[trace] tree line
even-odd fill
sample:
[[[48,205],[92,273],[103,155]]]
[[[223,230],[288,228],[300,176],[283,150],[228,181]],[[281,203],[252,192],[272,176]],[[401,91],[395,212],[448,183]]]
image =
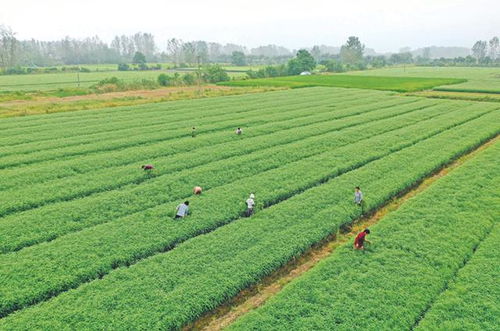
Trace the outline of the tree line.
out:
[[[233,44],[224,44],[202,41],[185,41],[174,38],[168,40],[163,51],[160,51],[153,35],[149,33],[116,36],[109,44],[103,41],[97,36],[82,39],[66,38],[56,41],[18,40],[14,31],[8,27],[0,25],[0,71],[7,73],[17,73],[15,68],[25,74],[31,68],[61,65],[97,64],[112,63],[121,64],[121,70],[137,69],[146,70],[158,68],[146,65],[147,62],[168,62],[177,67],[198,66],[209,63],[231,63],[238,66],[251,65],[274,65],[275,70],[290,72],[296,64],[293,60],[297,52],[278,45],[266,45],[248,49],[244,46]],[[341,48],[322,45],[317,45],[305,50],[310,54],[316,63],[321,65],[319,70],[339,72],[350,70],[361,70],[371,67],[381,67],[395,64],[485,66],[500,66],[499,38],[495,37],[488,41],[478,41],[472,46],[470,55],[464,57],[446,58],[434,58],[432,53],[435,49],[428,47],[423,49],[420,54],[415,56],[409,49],[403,49],[398,53],[378,55],[372,50],[365,47],[357,37],[351,36]],[[127,66],[135,62],[135,67]]]

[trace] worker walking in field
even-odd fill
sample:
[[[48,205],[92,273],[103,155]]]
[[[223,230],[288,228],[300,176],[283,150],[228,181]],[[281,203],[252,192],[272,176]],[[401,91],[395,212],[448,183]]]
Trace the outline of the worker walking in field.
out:
[[[185,201],[184,203],[178,205],[176,209],[176,212],[175,219],[182,218],[186,217],[189,213],[189,201]]]
[[[242,130],[239,126],[235,131],[235,132],[237,135],[241,135],[242,134]]]
[[[357,186],[356,188],[355,186],[354,201],[357,205],[361,205],[363,202],[363,193],[361,191],[359,186]]]
[[[246,209],[245,215],[246,217],[250,217],[253,213],[255,204],[254,198],[255,198],[254,194],[252,193],[246,201],[247,207],[247,211]]]
[[[364,244],[365,242],[370,243],[372,243],[366,239],[366,237],[369,233],[370,235],[370,231],[369,229],[365,229],[365,230],[359,233],[356,237],[354,241],[354,249],[359,250],[363,250],[364,248]]]
[[[355,204],[356,204],[361,207],[361,214],[364,214],[364,208],[365,206],[363,194],[361,191],[359,186],[357,186],[356,188],[355,186],[354,200]]]
[[[192,127],[192,130],[191,135],[193,139],[196,135],[196,128],[194,127]]]

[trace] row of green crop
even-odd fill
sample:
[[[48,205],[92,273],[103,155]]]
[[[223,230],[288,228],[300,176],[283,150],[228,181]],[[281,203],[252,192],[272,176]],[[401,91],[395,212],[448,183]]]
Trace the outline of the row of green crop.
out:
[[[212,147],[218,144],[235,142],[235,138],[232,131],[228,135],[227,130],[223,132],[208,133],[198,137],[194,142],[191,137],[173,142],[169,140],[112,151],[81,156],[76,158],[68,158],[58,162],[57,171],[54,171],[53,161],[46,161],[28,165],[18,168],[1,170],[6,178],[2,183],[0,191],[24,186],[79,174],[87,173],[94,170],[107,168],[119,165],[136,164],[132,167],[137,167],[139,162],[150,163],[155,158],[171,154],[175,151],[195,153],[195,150],[208,146]],[[270,119],[269,123],[262,125],[256,125],[244,133],[245,141],[252,139],[260,135],[299,127],[328,120],[338,120],[353,116],[358,116],[368,114],[372,112],[386,110],[389,116],[393,107],[398,107],[396,114],[401,110],[429,106],[436,104],[426,99],[422,99],[418,101],[405,102],[401,99],[391,100],[360,106],[348,106],[344,104],[336,110],[331,107],[316,107],[313,115],[300,110],[284,112],[287,117],[279,115],[262,117]],[[237,141],[242,141],[239,137]]]
[[[496,89],[491,89],[471,88],[465,88],[455,87],[457,88],[449,87],[435,87],[437,88],[433,88],[433,90],[438,91],[456,92],[475,93],[499,94],[500,94],[500,90]]]
[[[497,124],[498,116],[493,113],[414,144],[360,167],[320,185],[264,210],[250,219],[241,219],[206,235],[197,237],[178,246],[172,251],[149,258],[128,268],[119,268],[103,278],[62,294],[45,303],[23,310],[1,320],[0,328],[17,328],[152,329],[171,329],[178,328],[218,305],[307,249],[314,243],[337,231],[338,227],[360,216],[360,208],[352,204],[352,187],[359,184],[364,189],[367,209],[371,210],[379,207],[395,195],[456,157],[480,144],[498,133]],[[193,217],[176,223],[166,221],[155,223],[161,213],[141,222],[123,223],[121,231],[113,230],[107,233],[124,236],[114,242],[125,241],[132,236],[141,237],[146,230],[155,231],[152,237],[142,236],[142,242],[161,243],[170,233],[161,231],[170,223],[173,232],[182,227],[195,227],[200,221],[197,215],[205,214],[212,219],[221,219],[225,210],[236,210],[235,203],[257,184],[270,194],[282,194],[280,188],[265,190],[273,182],[282,188],[293,185],[302,175],[287,175],[281,170],[275,182],[266,178],[255,179],[218,195],[214,192],[198,198],[195,205],[201,205],[206,209],[195,208]],[[377,147],[363,144],[349,153],[338,153],[332,160],[332,155],[325,155],[324,159],[313,158],[302,166],[302,172],[311,177],[310,166],[330,169],[329,174],[334,176],[341,169],[332,167],[336,164],[346,164],[340,161],[354,159],[365,153],[373,155]],[[63,265],[71,262],[72,252],[60,249],[54,252],[66,255]],[[115,239],[97,240],[88,233],[88,240],[95,240],[93,248]],[[135,244],[123,245],[123,250],[133,253]],[[380,142],[390,149],[391,141],[386,138]],[[93,263],[96,255],[90,254],[85,263]],[[51,269],[62,267],[57,263],[49,263]],[[75,264],[70,268],[82,268],[83,264]],[[234,194],[238,200],[226,200]],[[45,283],[40,280],[33,290]],[[154,252],[166,247],[159,245]],[[108,230],[106,225],[100,230]]]
[[[323,89],[319,88],[301,92],[280,91],[261,93],[259,99],[255,94],[241,95],[236,98],[231,96],[185,101],[175,101],[136,107],[127,107],[135,111],[131,112],[121,108],[111,108],[113,112],[106,112],[107,109],[100,110],[107,116],[95,116],[89,119],[86,112],[74,112],[81,115],[70,119],[62,117],[57,114],[45,115],[44,123],[34,127],[23,123],[18,123],[12,119],[4,120],[11,125],[10,129],[6,128],[1,129],[7,134],[19,135],[17,138],[22,138],[22,134],[28,134],[34,131],[45,134],[49,137],[58,138],[65,136],[71,137],[77,133],[84,134],[106,131],[110,129],[104,124],[111,122],[132,125],[137,123],[139,118],[141,122],[152,123],[159,118],[169,117],[173,120],[185,119],[187,109],[191,109],[190,114],[206,116],[215,113],[224,114],[229,110],[239,113],[242,105],[246,106],[271,104],[279,105],[279,101],[285,101],[293,97],[318,95],[333,97],[337,95],[360,94],[357,90],[334,89]],[[67,125],[64,131],[51,136],[51,130],[61,130],[60,123]],[[383,93],[373,91],[369,93],[364,93],[365,97],[377,96],[384,96]],[[37,137],[39,142],[43,137]],[[14,139],[13,143],[20,143]]]
[[[37,129],[44,130],[56,121],[61,121],[70,124],[94,125],[102,123],[104,121],[112,120],[118,117],[123,120],[129,120],[135,117],[161,113],[166,111],[174,114],[180,111],[180,109],[203,108],[210,109],[221,105],[221,98],[226,106],[236,106],[243,100],[249,103],[260,102],[268,102],[272,99],[285,97],[288,95],[287,91],[277,91],[269,93],[250,94],[244,95],[219,97],[215,98],[182,100],[171,102],[144,105],[97,109],[84,112],[72,112],[58,113],[47,115],[36,115],[25,117],[20,117],[5,119],[0,124],[0,129],[5,130],[14,130],[18,127]],[[309,94],[311,91],[301,93]]]
[[[0,159],[0,167],[5,167],[33,163],[50,160],[77,156],[91,153],[104,152],[136,146],[140,146],[168,140],[183,138],[190,139],[192,145],[197,143],[191,139],[191,127],[169,128],[162,128],[160,127],[150,132],[146,131],[129,137],[125,135],[120,135],[113,139],[99,139],[99,141],[52,149],[46,151],[44,150],[26,154],[13,154]],[[214,132],[223,132],[228,136],[232,137],[234,132],[235,127],[240,126],[244,128],[254,125],[262,124],[266,124],[266,119],[275,114],[279,117],[289,117],[282,105],[281,107],[277,107],[267,115],[260,116],[260,111],[251,115],[240,114],[240,118],[225,120],[223,117],[220,121],[199,127],[198,125],[198,135]],[[300,113],[301,109],[306,104],[298,104],[293,106],[287,107]],[[317,101],[306,103],[319,107],[323,102]]]
[[[164,167],[164,176],[159,176],[138,187],[134,184],[119,191],[107,192],[86,198],[47,206],[19,214],[10,215],[0,220],[1,248],[3,252],[34,244],[92,225],[101,223],[171,201],[188,197],[193,186],[200,185],[207,189],[247,176],[316,154],[332,148],[355,142],[379,134],[406,126],[447,113],[445,110],[424,108],[418,111],[410,112],[401,110],[388,113],[384,111],[373,114],[343,119],[303,128],[300,132],[285,130],[267,137],[234,143],[230,146],[222,145],[217,148],[207,148],[205,152],[188,158],[182,155],[170,162],[165,162],[172,168]],[[239,169],[251,166],[246,172]],[[122,200],[128,201],[125,208]],[[289,151],[294,149],[295,153],[290,155]],[[214,155],[221,156],[218,160]]]
[[[484,123],[483,132],[491,134],[488,124],[494,119],[496,114],[487,114],[475,120],[468,121],[437,118],[366,139],[353,144],[335,149],[271,170],[259,174],[258,180],[252,177],[242,179],[210,190],[193,202],[193,214],[188,220],[180,222],[171,219],[176,203],[171,203],[137,214],[59,238],[51,242],[22,250],[15,253],[5,254],[0,257],[1,273],[8,280],[2,284],[2,292],[8,293],[2,304],[2,310],[4,314],[34,302],[43,300],[55,294],[101,276],[119,266],[133,263],[137,260],[168,249],[181,242],[194,236],[214,229],[238,218],[243,212],[242,202],[247,194],[252,191],[258,192],[259,206],[271,206],[322,183],[329,179],[363,166],[422,141],[428,140],[451,127],[459,126],[451,131],[461,133]],[[287,150],[283,158],[287,158],[289,154],[293,154],[294,150]],[[351,193],[344,199],[351,202]],[[315,172],[309,171],[314,164]]]
[[[500,183],[499,172],[500,145],[496,144],[476,158],[444,178],[372,227],[372,245],[364,252],[353,251],[351,243],[345,245],[307,274],[289,286],[262,307],[244,317],[234,324],[231,330],[300,330],[304,329],[327,330],[334,328],[340,330],[364,329],[369,330],[408,330],[412,328],[426,309],[435,299],[489,231],[500,211],[497,188]],[[470,328],[460,323],[460,315],[448,316],[455,308],[452,300],[445,309],[441,305],[441,315],[435,315],[433,324],[427,324],[428,329],[459,330],[487,330],[476,324],[469,324]],[[476,306],[461,305],[465,317],[475,313],[478,320],[486,319],[484,326],[499,326],[490,323],[499,320],[500,316],[493,317],[491,313]],[[448,321],[458,316],[458,320],[444,326],[440,321],[441,317]],[[462,287],[456,295],[466,294],[469,299],[474,296]],[[496,276],[489,260],[485,269],[491,272],[489,276]],[[476,282],[476,289],[481,286],[476,278],[468,279]],[[481,276],[481,271],[476,268],[474,277]],[[486,275],[486,286],[491,278]],[[491,289],[497,287],[490,282]]]
[[[431,101],[423,101],[415,103],[396,105],[392,102],[388,104],[381,103],[374,105],[345,108],[335,111],[318,107],[316,114],[302,117],[287,113],[292,119],[282,120],[282,116],[261,116],[270,120],[267,124],[252,127],[251,132],[246,132],[244,138],[235,136],[233,132],[218,132],[197,137],[195,143],[191,137],[174,141],[166,141],[119,150],[85,156],[76,159],[72,158],[60,161],[56,172],[53,168],[53,162],[45,162],[14,169],[8,169],[3,172],[7,178],[3,183],[1,191],[10,190],[19,191],[23,186],[32,185],[39,183],[56,184],[61,183],[63,186],[63,180],[73,180],[77,177],[82,179],[91,175],[94,181],[101,174],[109,174],[110,167],[120,167],[125,176],[133,175],[140,179],[148,178],[138,171],[140,164],[152,163],[157,166],[156,175],[166,171],[165,166],[179,168],[183,162],[189,161],[186,157],[193,158],[204,152],[211,153],[211,149],[225,146],[229,149],[226,153],[236,153],[245,146],[257,139],[266,138],[266,135],[279,134],[305,129],[312,125],[323,127],[325,122],[335,123],[341,120],[350,118],[365,121],[382,116],[391,116],[419,109],[433,105]],[[166,157],[175,157],[181,163],[174,163]],[[223,153],[212,156],[215,160],[224,157]],[[269,144],[273,144],[272,136],[269,136]]]
[[[500,251],[498,243],[500,242],[500,227],[497,220],[491,233],[480,245],[469,262],[458,273],[452,283],[447,286],[447,290],[438,297],[415,329],[420,330],[475,330],[479,331],[490,330],[497,330],[500,323],[500,283],[498,277],[500,271],[497,263],[500,259]],[[500,212],[498,208],[499,204],[497,192],[492,192],[493,199],[489,201],[493,209],[482,210],[482,214],[496,211],[497,216]],[[494,188],[493,183],[486,183],[484,187]],[[498,163],[498,153],[494,159],[488,162]],[[498,188],[498,177],[496,177],[497,184]],[[472,227],[478,226],[473,223]]]
[[[7,135],[2,140],[2,145],[19,145],[31,142],[38,143],[65,138],[75,139],[75,137],[81,136],[85,137],[92,134],[115,131],[117,135],[125,128],[131,126],[137,130],[140,126],[142,134],[147,134],[147,128],[152,125],[154,130],[161,123],[165,130],[185,127],[187,129],[191,128],[193,125],[197,125],[200,120],[210,123],[215,123],[220,120],[243,117],[245,113],[252,112],[258,113],[263,111],[262,108],[273,109],[281,106],[293,97],[286,98],[282,96],[283,99],[271,100],[265,103],[256,101],[252,103],[231,107],[224,105],[224,100],[219,100],[223,106],[218,107],[216,106],[207,110],[202,108],[197,108],[191,111],[186,114],[186,109],[179,108],[173,115],[171,111],[162,111],[158,114],[148,114],[141,116],[138,113],[135,118],[130,119],[124,122],[118,120],[119,114],[113,119],[99,121],[98,125],[86,126],[82,124],[76,124],[70,125],[64,122],[56,121],[53,126],[49,126],[44,129],[48,130],[35,130],[27,128],[28,132],[24,132],[22,127]],[[316,102],[323,101],[324,104],[329,97],[317,91],[312,91],[306,96],[297,97],[299,103]],[[323,100],[319,97],[323,95]]]
[[[280,104],[268,101],[259,103],[255,102],[251,103],[244,102],[243,105],[228,107],[219,107],[212,109],[201,110],[197,108],[190,111],[188,117],[185,110],[183,114],[174,114],[166,110],[158,113],[154,113],[144,116],[137,114],[134,119],[120,122],[118,113],[114,120],[100,120],[99,125],[90,127],[78,126],[79,132],[71,131],[73,124],[65,123],[58,119],[53,121],[49,130],[50,136],[41,137],[39,133],[46,133],[41,129],[32,134],[33,129],[26,128],[29,132],[23,134],[24,126],[13,131],[16,135],[9,135],[9,146],[4,146],[2,155],[25,153],[41,150],[45,150],[68,146],[115,139],[125,136],[133,136],[142,135],[161,130],[165,132],[172,129],[184,128],[188,132],[193,125],[200,125],[213,124],[221,120],[235,119],[242,118],[246,114],[257,114],[266,110],[272,111],[276,106],[284,103],[288,100],[297,98],[297,102],[304,97],[310,101],[323,98],[331,99],[331,97],[320,93],[303,96],[290,95],[288,99],[282,100]],[[23,142],[18,141],[18,136],[27,134],[35,137],[28,137],[33,141]],[[71,134],[67,137],[68,129]]]
[[[133,132],[127,130],[118,135],[113,132],[90,139],[83,137],[84,141],[80,143],[66,139],[55,141],[55,146],[50,146],[31,153],[18,146],[12,148],[7,155],[0,159],[0,165],[4,166],[25,163],[43,162],[55,157],[69,157],[86,153],[105,153],[117,149],[124,150],[131,147],[145,147],[156,143],[160,143],[175,139],[184,138],[190,142],[190,146],[199,144],[198,140],[193,141],[191,135],[191,128],[161,125],[157,125],[153,128],[147,127],[140,130],[134,129]],[[316,115],[320,113],[337,112],[337,107],[331,107],[326,99],[314,97],[315,101],[302,103],[298,102],[282,103],[282,105],[271,109],[264,107],[249,113],[239,114],[229,114],[220,117],[216,120],[204,121],[200,119],[202,126],[197,126],[197,135],[205,136],[212,133],[224,133],[227,140],[233,137],[235,127],[242,126],[245,130],[245,135],[253,135],[255,126],[265,124],[269,121],[276,121]],[[354,107],[362,102],[342,102],[344,98],[338,98],[339,102],[338,109]],[[392,104],[417,101],[400,99],[385,101]],[[376,102],[377,98],[370,101]],[[34,148],[30,145],[28,149]]]

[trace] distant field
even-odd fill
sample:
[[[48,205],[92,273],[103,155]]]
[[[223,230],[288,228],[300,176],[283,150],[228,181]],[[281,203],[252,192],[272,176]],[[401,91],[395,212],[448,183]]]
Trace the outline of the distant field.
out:
[[[106,78],[115,77],[127,81],[131,81],[145,79],[151,79],[156,80],[160,73],[172,74],[176,71],[158,70],[156,71],[94,71],[87,73],[66,72],[18,75],[4,75],[0,76],[0,91],[23,91],[50,90],[62,88],[88,87]],[[227,72],[231,76],[241,76],[241,73]],[[78,86],[78,76],[79,75],[80,83]]]
[[[309,76],[292,76],[261,79],[244,80],[219,83],[222,85],[233,86],[272,86],[296,88],[301,87],[326,86],[333,87],[357,88],[368,89],[385,90],[403,92],[409,92],[430,89],[436,86],[461,83],[466,81],[462,79],[444,78],[397,77],[367,76],[342,75],[313,75]]]
[[[347,75],[366,76],[419,77],[450,78],[465,79],[468,81],[462,83],[450,86],[439,86],[434,88],[434,90],[449,91],[476,92],[500,93],[500,68],[463,67],[419,67],[412,66],[408,67],[396,67],[352,72]]]

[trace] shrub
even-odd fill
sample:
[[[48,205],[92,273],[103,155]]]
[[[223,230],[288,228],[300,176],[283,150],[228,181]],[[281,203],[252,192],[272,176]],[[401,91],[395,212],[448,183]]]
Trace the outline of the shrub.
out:
[[[130,66],[128,64],[122,63],[123,64],[118,64],[118,71],[126,71],[130,70]]]
[[[171,79],[171,77],[166,74],[163,73],[159,75],[157,79],[159,85],[163,86],[167,86],[170,85]]]

